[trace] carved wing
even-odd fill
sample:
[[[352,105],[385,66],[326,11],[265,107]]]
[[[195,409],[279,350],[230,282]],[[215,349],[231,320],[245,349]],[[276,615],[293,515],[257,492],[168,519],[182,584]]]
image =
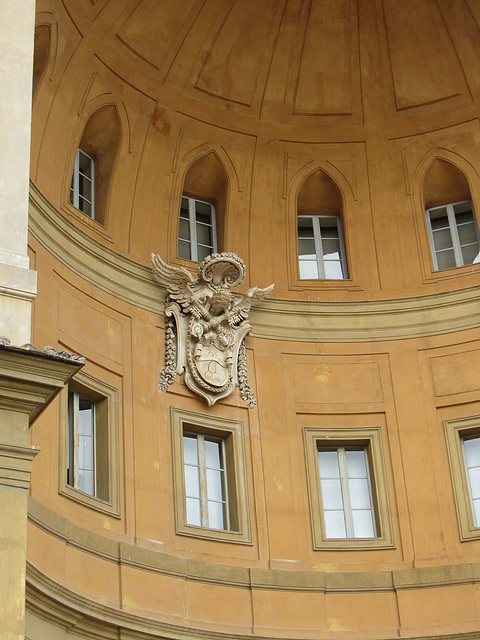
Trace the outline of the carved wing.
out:
[[[192,293],[189,285],[196,282],[192,275],[183,267],[176,267],[169,265],[163,261],[161,257],[157,254],[152,254],[152,265],[154,273],[157,278],[167,289],[168,294],[170,298],[178,303],[182,308],[182,310],[188,312],[190,309],[190,300]]]
[[[247,319],[251,307],[254,302],[260,301],[267,297],[274,288],[274,283],[265,288],[252,287],[234,304],[230,317],[229,322],[232,325],[238,324]]]

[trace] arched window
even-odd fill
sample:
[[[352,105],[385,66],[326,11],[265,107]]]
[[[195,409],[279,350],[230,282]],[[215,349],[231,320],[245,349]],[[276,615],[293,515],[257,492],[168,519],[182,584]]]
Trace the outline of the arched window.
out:
[[[119,142],[120,130],[119,121],[116,109],[113,105],[107,105],[98,109],[91,115],[85,127],[76,155],[70,190],[70,202],[83,213],[101,224],[105,224],[108,197],[112,173]]]
[[[347,279],[348,275],[344,245],[342,224],[343,202],[340,190],[331,177],[323,171],[319,169],[305,179],[299,190],[297,202],[297,221],[299,272],[300,279]]]
[[[423,187],[423,195],[426,211],[426,217],[432,255],[435,270],[441,270],[459,267],[480,262],[480,249],[478,228],[467,179],[463,172],[450,162],[440,159],[436,159],[429,168],[425,177]]]
[[[178,257],[200,262],[208,255],[214,252],[223,250],[223,225],[227,198],[228,182],[225,171],[220,161],[215,153],[211,152],[194,161],[188,169],[185,177],[180,212],[178,239]]]

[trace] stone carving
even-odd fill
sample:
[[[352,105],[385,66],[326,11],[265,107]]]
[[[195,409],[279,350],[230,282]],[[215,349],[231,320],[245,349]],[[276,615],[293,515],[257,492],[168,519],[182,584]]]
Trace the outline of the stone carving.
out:
[[[165,391],[173,382],[176,375],[185,372],[185,382],[190,389],[205,398],[210,406],[216,401],[231,394],[235,386],[239,386],[241,397],[250,409],[257,404],[248,382],[244,337],[252,331],[248,316],[252,304],[265,298],[273,289],[273,284],[263,289],[256,287],[249,289],[241,298],[236,298],[230,289],[240,284],[246,275],[243,261],[233,253],[224,252],[211,254],[198,267],[197,280],[184,267],[174,267],[165,263],[159,255],[152,254],[153,272],[167,290],[165,305],[165,364],[160,374],[159,389]]]
[[[50,346],[46,346],[39,350],[31,343],[27,343],[17,347],[18,346],[11,345],[10,339],[4,336],[0,336],[0,347],[8,347],[12,349],[41,353],[58,359],[74,361],[81,363],[85,363],[86,359],[85,357],[77,354],[68,352],[64,350],[58,351],[54,349]]]

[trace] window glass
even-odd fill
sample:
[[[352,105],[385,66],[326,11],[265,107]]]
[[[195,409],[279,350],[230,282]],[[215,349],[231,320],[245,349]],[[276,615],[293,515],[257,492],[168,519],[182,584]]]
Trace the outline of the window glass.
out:
[[[336,216],[298,216],[298,239],[299,273],[300,279],[343,279],[347,277],[346,265],[341,228],[340,218]]]
[[[426,210],[434,265],[436,270],[448,269],[476,263],[480,261],[480,247],[476,220],[471,201],[464,201]]]
[[[75,162],[70,191],[70,202],[78,209],[90,217],[94,219],[94,160],[88,155],[78,148]]]
[[[374,521],[368,468],[365,448],[350,448],[341,446],[330,449],[318,448],[318,460],[322,501],[326,538],[370,538],[375,536]]]
[[[210,203],[183,196],[181,203],[178,243],[178,253],[179,257],[200,262],[207,256],[216,251],[215,212],[214,206]]]

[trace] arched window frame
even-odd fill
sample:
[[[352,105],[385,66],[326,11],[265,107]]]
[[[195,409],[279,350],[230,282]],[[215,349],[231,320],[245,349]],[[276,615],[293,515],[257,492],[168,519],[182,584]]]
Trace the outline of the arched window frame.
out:
[[[289,288],[293,290],[340,290],[344,289],[353,290],[360,290],[361,286],[356,274],[355,265],[355,248],[350,239],[349,227],[354,221],[356,206],[354,192],[351,186],[344,176],[331,162],[327,163],[310,162],[297,171],[286,188],[287,208],[287,230],[288,272]],[[343,242],[342,256],[345,261],[347,277],[340,279],[300,279],[298,244],[298,195],[304,181],[319,170],[323,172],[330,177],[338,188],[342,199],[342,212],[338,217],[341,223],[341,230]]]
[[[474,212],[479,212],[478,202],[480,204],[480,183],[475,168],[467,159],[448,149],[444,148],[429,151],[417,165],[410,179],[407,183],[407,192],[411,194],[414,214],[413,221],[418,243],[418,250],[424,283],[435,282],[447,279],[451,281],[452,276],[459,277],[467,277],[478,271],[477,264],[461,265],[446,269],[436,269],[430,236],[429,223],[427,219],[427,211],[435,207],[428,207],[424,195],[424,180],[429,170],[436,160],[442,160],[451,164],[464,174],[469,188],[470,198]],[[478,215],[475,213],[476,225],[479,229]],[[455,204],[453,197],[451,202],[445,204]]]

